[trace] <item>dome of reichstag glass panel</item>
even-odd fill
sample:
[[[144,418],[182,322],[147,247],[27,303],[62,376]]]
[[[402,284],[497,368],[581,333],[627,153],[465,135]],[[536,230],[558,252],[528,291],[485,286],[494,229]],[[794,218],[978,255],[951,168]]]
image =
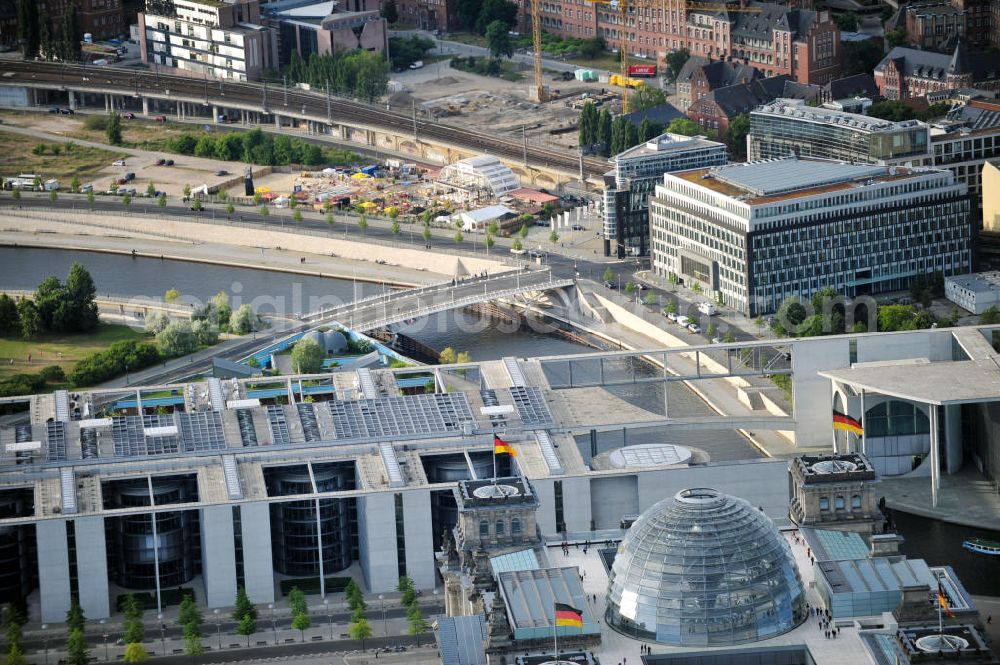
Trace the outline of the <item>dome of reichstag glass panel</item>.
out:
[[[788,545],[768,517],[742,499],[729,496],[712,489],[687,489],[652,506],[632,525],[618,549],[609,578],[606,621],[618,631],[642,639],[683,646],[733,645],[769,638],[791,630],[806,618],[805,598],[797,568]]]

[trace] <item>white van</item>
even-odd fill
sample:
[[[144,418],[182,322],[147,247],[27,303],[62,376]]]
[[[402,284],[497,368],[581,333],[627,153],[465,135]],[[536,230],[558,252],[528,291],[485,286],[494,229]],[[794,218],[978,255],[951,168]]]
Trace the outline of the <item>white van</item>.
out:
[[[681,315],[678,316],[676,321],[680,326],[685,327],[692,321],[688,316]]]
[[[707,316],[711,316],[717,314],[717,308],[713,303],[709,302],[702,302],[698,304],[698,311],[703,314]]]

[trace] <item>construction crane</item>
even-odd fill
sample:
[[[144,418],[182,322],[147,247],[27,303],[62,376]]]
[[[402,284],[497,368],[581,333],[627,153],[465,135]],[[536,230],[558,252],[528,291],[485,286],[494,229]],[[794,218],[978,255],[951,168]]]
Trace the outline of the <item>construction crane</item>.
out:
[[[542,48],[541,33],[540,4],[541,0],[529,0],[531,4],[531,15],[533,50],[533,63],[534,77],[536,92],[536,98],[539,104],[548,100],[543,81],[542,66]]]
[[[628,89],[636,83],[628,76],[628,60],[627,39],[624,34],[627,23],[627,16],[630,8],[640,8],[648,7],[650,0],[587,0],[596,4],[604,4],[618,9],[621,15],[622,37],[619,44],[620,66],[620,75],[618,83],[622,89],[622,114],[629,113]],[[706,2],[691,0],[683,3],[684,9],[690,11],[751,12],[761,12],[762,8],[733,5],[723,2]],[[534,34],[536,45],[535,59],[536,83],[541,86],[541,59],[538,52],[540,43],[540,28]],[[533,26],[537,24],[535,19],[538,0],[532,0],[532,8]]]

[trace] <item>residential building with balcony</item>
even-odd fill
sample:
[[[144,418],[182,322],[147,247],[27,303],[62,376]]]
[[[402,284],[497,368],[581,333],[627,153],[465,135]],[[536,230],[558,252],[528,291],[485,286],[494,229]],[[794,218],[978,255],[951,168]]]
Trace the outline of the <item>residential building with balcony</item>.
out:
[[[788,158],[665,174],[649,201],[652,267],[661,277],[676,273],[689,284],[696,282],[707,292],[748,316],[775,311],[787,296],[807,297],[827,285],[849,297],[906,289],[915,276],[941,271],[945,276],[969,272],[972,262],[972,228],[967,188],[950,171],[845,163],[813,159]]]
[[[264,68],[272,66],[269,32],[261,23],[259,0],[147,0],[145,11],[138,14],[141,56],[144,63],[155,69],[162,67],[181,74],[199,77],[207,76],[238,80],[256,80]]]

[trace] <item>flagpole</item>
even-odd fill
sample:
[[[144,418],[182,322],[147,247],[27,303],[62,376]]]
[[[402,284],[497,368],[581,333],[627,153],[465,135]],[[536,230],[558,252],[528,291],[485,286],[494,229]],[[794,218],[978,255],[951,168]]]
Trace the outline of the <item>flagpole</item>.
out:
[[[496,442],[497,436],[494,430],[494,436],[492,452],[493,472],[493,484],[496,484],[497,479],[496,454]]]
[[[558,644],[558,636],[557,632],[558,626],[556,617],[557,607],[554,601],[553,610],[553,631],[554,641],[555,665],[559,665]]]

